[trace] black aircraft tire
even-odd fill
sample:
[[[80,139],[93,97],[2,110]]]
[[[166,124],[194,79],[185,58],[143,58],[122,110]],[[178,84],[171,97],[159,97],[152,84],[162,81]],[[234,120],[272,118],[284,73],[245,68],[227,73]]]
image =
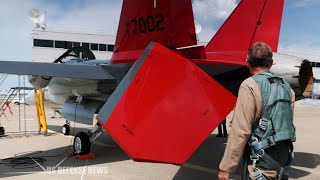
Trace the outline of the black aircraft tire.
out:
[[[0,136],[4,136],[5,134],[5,128],[1,126],[0,127]]]
[[[73,143],[74,153],[78,155],[88,154],[90,151],[91,145],[90,138],[87,134],[83,132],[78,132],[80,133],[77,133],[74,139],[74,145]]]
[[[64,124],[62,128],[62,133],[65,135],[69,135],[70,133],[70,126],[68,124]]]

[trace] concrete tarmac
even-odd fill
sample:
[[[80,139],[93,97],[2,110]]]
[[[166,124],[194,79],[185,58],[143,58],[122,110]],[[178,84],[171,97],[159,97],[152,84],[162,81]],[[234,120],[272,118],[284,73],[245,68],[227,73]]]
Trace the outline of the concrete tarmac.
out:
[[[61,127],[65,123],[65,119],[57,117],[55,118],[50,118],[53,114],[51,111],[47,110],[49,132],[48,136],[39,135],[36,131],[37,129],[37,122],[34,106],[27,106],[25,112],[21,104],[20,109],[20,129],[19,126],[19,106],[12,107],[14,116],[6,112],[7,121],[5,117],[0,117],[1,125],[5,127],[7,135],[0,138],[0,171],[0,178],[9,179],[30,179],[34,180],[69,179],[85,180],[83,179],[138,180],[167,180],[171,179],[178,180],[212,180],[217,179],[218,165],[223,155],[227,138],[216,138],[217,130],[212,133],[184,165],[161,164],[153,163],[134,162],[117,146],[109,136],[105,133],[93,144],[91,151],[97,154],[97,158],[86,160],[77,160],[73,158],[66,158],[68,152],[72,151],[73,135],[65,136],[61,134]],[[295,159],[292,167],[290,171],[290,179],[320,179],[320,147],[318,138],[320,135],[319,127],[320,123],[320,102],[310,102],[304,100],[296,103],[294,115],[295,124],[297,131],[297,141],[294,145],[295,149]],[[75,134],[81,131],[89,131],[91,126],[72,123],[70,133]],[[23,161],[16,161],[15,165],[10,164],[19,157],[21,153],[33,158],[24,158]],[[235,174],[230,175],[232,179],[240,179],[241,175],[240,170]],[[12,160],[2,161],[7,158],[16,158]],[[229,126],[231,114],[227,118]],[[23,117],[24,111],[27,117]]]

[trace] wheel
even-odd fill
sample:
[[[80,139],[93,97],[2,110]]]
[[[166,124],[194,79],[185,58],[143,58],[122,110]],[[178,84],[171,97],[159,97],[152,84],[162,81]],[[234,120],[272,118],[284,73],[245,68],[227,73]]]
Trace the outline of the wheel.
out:
[[[73,143],[74,153],[78,155],[87,154],[90,152],[91,145],[90,138],[87,134],[83,132],[78,132],[80,133],[77,133],[74,139],[74,145]]]
[[[68,124],[64,124],[62,128],[62,133],[65,135],[69,135],[70,130],[70,126]]]
[[[0,127],[0,136],[4,136],[5,134],[5,128],[1,126]]]

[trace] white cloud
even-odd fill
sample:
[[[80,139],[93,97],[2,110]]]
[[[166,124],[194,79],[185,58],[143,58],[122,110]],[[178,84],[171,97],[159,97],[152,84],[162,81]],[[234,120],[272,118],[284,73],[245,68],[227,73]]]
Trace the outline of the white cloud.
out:
[[[118,24],[122,2],[123,1],[112,1],[86,0],[82,6],[76,6],[66,12],[61,9],[57,9],[51,12],[48,12],[48,21],[47,21],[49,29],[58,30],[70,31],[75,32],[82,32],[110,34],[116,35]],[[54,18],[60,14],[64,14],[59,16],[61,18]]]
[[[32,1],[28,2],[24,1],[13,0],[11,1],[7,1],[0,6],[0,13],[1,35],[0,33],[1,38],[0,59],[13,60],[30,60],[31,54],[31,40],[30,36],[32,24],[29,21],[27,14],[27,9],[30,9],[36,5]]]
[[[46,18],[45,22],[48,27],[48,29],[64,31],[87,32],[93,33],[116,34],[121,5],[122,1],[113,1],[91,0],[85,0],[83,6],[72,6],[68,9],[63,9],[56,4],[50,3],[44,3],[44,1],[28,0],[30,1],[12,0],[8,0],[0,5],[0,16],[1,32],[0,36],[2,45],[0,49],[0,60],[31,61],[31,50],[32,44],[31,37],[32,23],[28,17],[28,12],[33,8],[39,8],[46,11]]]
[[[31,51],[32,43],[30,34],[31,32],[32,24],[27,15],[29,8],[36,7],[36,3],[33,1],[28,1],[10,0],[2,3],[0,7],[0,17],[1,30],[0,37],[1,41],[0,52],[0,60],[25,61],[31,61]],[[6,79],[2,85],[1,83],[0,89],[9,89],[9,87],[18,86],[18,76],[10,75]]]
[[[85,0],[81,5],[74,4],[64,9],[54,2],[31,0],[26,1],[16,0],[7,0],[0,5],[0,17],[1,30],[0,37],[1,41],[0,54],[0,60],[21,61],[31,61],[32,54],[31,56],[32,41],[30,36],[33,24],[28,17],[28,12],[33,8],[39,8],[46,11],[46,22],[49,28],[70,31],[84,31],[94,33],[102,32],[105,34],[116,34],[122,1],[114,0],[110,0],[106,1],[102,0]],[[1,85],[1,89],[17,85],[17,79],[15,76],[5,80],[5,85]],[[73,3],[78,3],[78,1],[73,1]]]
[[[297,1],[292,1],[292,6],[296,8],[299,8],[313,5],[315,3],[320,2],[317,0],[299,0]]]
[[[28,12],[33,8],[39,8],[46,11],[46,23],[49,30],[71,31],[110,34],[116,34],[117,30],[122,1],[116,0],[84,0],[80,6],[77,1],[71,1],[72,4],[63,9],[60,5],[53,2],[31,0],[27,1],[15,0],[6,0],[0,7],[0,23],[2,27],[0,36],[2,41],[2,45],[0,49],[0,60],[8,60],[31,61],[31,51],[32,43],[30,35],[32,28],[32,23],[28,17]],[[195,0],[193,3],[194,14],[196,19],[202,26],[203,31],[199,35],[200,41],[209,41],[236,5],[235,0]]]
[[[67,7],[63,8],[53,1],[44,1],[30,0],[26,1],[16,0],[5,0],[0,7],[0,16],[1,32],[0,36],[2,45],[0,49],[0,60],[10,60],[31,61],[31,51],[32,43],[30,35],[32,28],[32,23],[28,18],[28,11],[33,8],[40,8],[46,11],[46,22],[49,29],[63,31],[85,32],[96,33],[111,34],[116,35],[122,2],[118,0],[88,0],[78,1],[70,1]],[[208,42],[213,36],[237,5],[238,0],[193,0],[193,5],[194,17],[202,26],[202,31],[198,36],[200,41],[204,42]],[[300,43],[290,44],[280,43],[280,49],[291,49],[291,51],[296,51],[299,49],[306,53],[305,49],[309,50],[309,53],[320,52],[320,48],[311,41],[298,42]],[[295,5],[297,7],[301,7],[312,4],[319,1],[313,0],[300,0],[298,1],[293,1],[291,5]]]
[[[112,34],[116,34],[117,30],[121,7],[122,1],[110,1],[93,0],[95,1],[86,0],[84,5],[80,7],[75,7],[67,13],[65,12],[61,12],[61,9],[52,9],[52,16],[55,17],[59,14],[62,13],[65,15],[59,19],[55,18],[51,18],[50,19],[51,15],[48,9],[47,11],[48,17],[47,21],[49,29],[59,30],[63,29],[67,31],[75,31],[97,33]],[[236,0],[195,0],[193,3],[193,9],[195,18],[202,26],[202,31],[199,35],[199,41],[209,41],[213,36],[225,20],[237,5]]]
[[[206,41],[208,42],[213,36],[237,5],[236,0],[195,0],[193,3],[193,9],[195,20],[197,20],[202,26],[203,30],[199,35],[199,40],[202,41]]]
[[[301,41],[293,43],[286,43],[280,42],[278,50],[279,52],[286,53],[294,55],[308,59],[312,61],[320,61],[320,47],[311,40],[301,40]]]

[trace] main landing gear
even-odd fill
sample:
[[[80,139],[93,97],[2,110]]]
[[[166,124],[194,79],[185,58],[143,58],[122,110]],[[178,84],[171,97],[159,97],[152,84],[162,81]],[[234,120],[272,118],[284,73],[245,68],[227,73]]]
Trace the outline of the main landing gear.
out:
[[[80,132],[78,133],[77,133],[74,139],[74,146],[73,144],[74,149],[74,153],[78,155],[88,154],[90,152],[91,144],[90,137],[84,132]]]
[[[89,154],[91,146],[91,144],[101,136],[103,132],[103,130],[100,124],[97,122],[93,129],[87,133],[83,132],[81,132],[77,133],[74,139],[73,150],[74,148],[74,153],[77,155],[82,155]]]

